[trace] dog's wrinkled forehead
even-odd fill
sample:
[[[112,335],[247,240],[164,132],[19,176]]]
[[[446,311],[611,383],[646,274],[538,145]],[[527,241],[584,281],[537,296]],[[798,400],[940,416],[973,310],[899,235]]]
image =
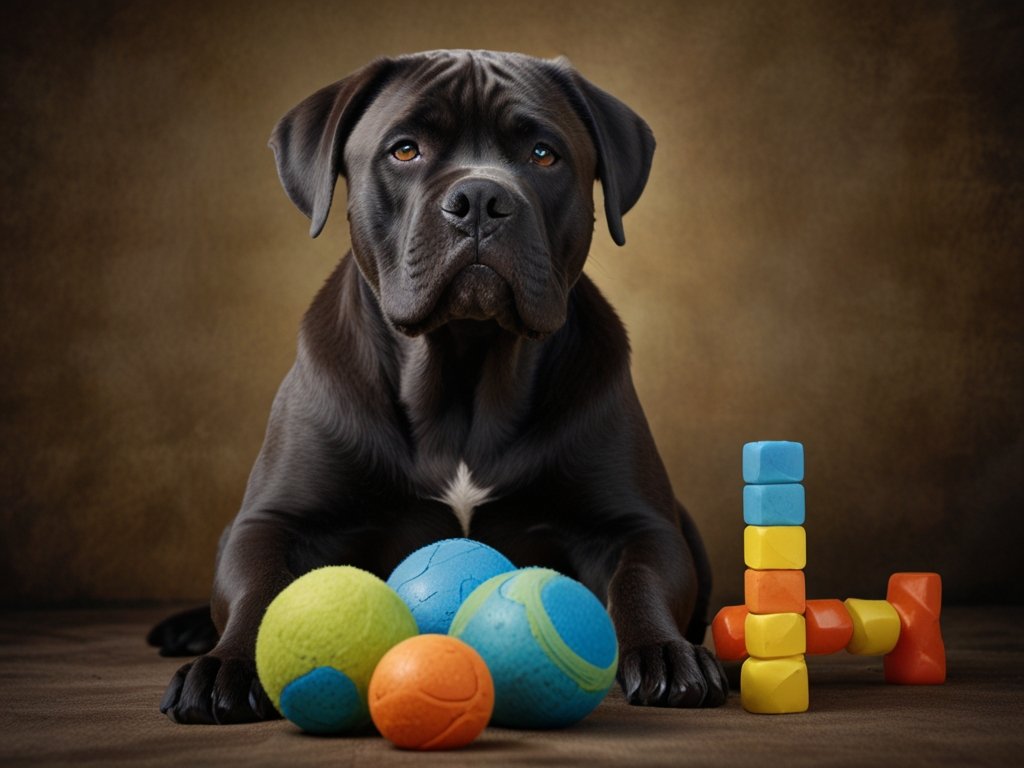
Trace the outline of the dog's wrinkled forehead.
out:
[[[404,130],[425,133],[439,139],[475,139],[484,142],[496,135],[551,133],[567,147],[581,152],[583,156],[596,162],[586,127],[572,108],[559,81],[559,71],[552,63],[516,54],[501,54],[485,51],[441,51],[399,58],[396,75],[386,83],[356,127],[355,132],[365,136],[376,136],[383,141],[400,139]]]
[[[580,184],[599,178],[603,188],[606,219],[613,240],[621,246],[625,241],[621,219],[637,201],[648,179],[655,143],[649,126],[628,106],[583,78],[563,59],[549,61],[518,54],[477,51],[441,51],[402,57],[377,59],[351,75],[312,94],[286,113],[275,127],[270,140],[283,187],[296,206],[311,219],[310,234],[315,237],[322,231],[332,204],[335,184],[339,174],[353,181],[350,172],[368,169],[367,158],[378,157],[384,133],[402,128],[401,120],[419,120],[423,129],[442,135],[444,150],[473,148],[468,136],[478,140],[475,149],[486,148],[489,162],[497,158],[498,140],[514,138],[518,129],[525,141],[531,133],[542,143],[546,129],[554,139],[566,139],[560,148]]]

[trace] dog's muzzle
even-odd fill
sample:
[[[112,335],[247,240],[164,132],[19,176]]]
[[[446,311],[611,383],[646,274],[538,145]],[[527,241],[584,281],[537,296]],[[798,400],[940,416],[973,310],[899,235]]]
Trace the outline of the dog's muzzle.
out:
[[[414,337],[454,320],[493,321],[506,330],[531,338],[540,338],[561,326],[565,316],[566,291],[554,273],[543,222],[527,197],[514,184],[499,177],[500,169],[489,175],[473,169],[449,181],[434,198],[423,198],[402,264],[390,282],[382,283],[382,304],[389,319],[401,332]]]

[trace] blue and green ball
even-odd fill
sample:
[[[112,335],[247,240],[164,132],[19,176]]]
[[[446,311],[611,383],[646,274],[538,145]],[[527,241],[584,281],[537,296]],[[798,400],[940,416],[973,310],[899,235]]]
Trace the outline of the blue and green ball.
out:
[[[614,683],[618,660],[618,646],[612,621],[601,602],[582,584],[550,569],[527,568],[496,576],[483,583],[466,600],[454,618],[449,633],[474,647],[489,667],[496,687],[493,723],[513,728],[557,728],[575,723],[596,708]]]

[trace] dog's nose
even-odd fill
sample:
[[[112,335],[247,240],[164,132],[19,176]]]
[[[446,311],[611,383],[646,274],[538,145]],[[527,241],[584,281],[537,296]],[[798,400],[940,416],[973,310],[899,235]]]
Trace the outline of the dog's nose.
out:
[[[458,230],[469,236],[483,237],[488,235],[515,213],[516,207],[515,199],[509,190],[499,183],[490,179],[475,178],[462,180],[453,185],[446,195],[441,206],[445,218]]]

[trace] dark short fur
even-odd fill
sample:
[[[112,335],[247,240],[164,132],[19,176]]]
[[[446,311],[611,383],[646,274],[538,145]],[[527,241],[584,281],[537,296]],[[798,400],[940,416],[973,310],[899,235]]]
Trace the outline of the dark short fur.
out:
[[[231,723],[275,716],[255,674],[253,656],[256,631],[268,602],[295,577],[321,565],[347,563],[386,576],[410,551],[434,541],[468,534],[501,550],[518,566],[547,565],[580,580],[609,605],[620,643],[619,680],[632,703],[671,706],[713,706],[724,702],[727,686],[719,663],[702,647],[711,575],[697,529],[674,495],[631,381],[627,336],[617,315],[582,271],[594,226],[593,182],[602,181],[611,236],[622,244],[622,215],[635,204],[647,180],[655,142],[647,125],[625,105],[583,79],[565,62],[486,52],[443,51],[378,61],[306,99],[280,121],[271,140],[284,188],[318,234],[326,221],[338,175],[346,177],[352,248],[315,299],[302,324],[297,359],[274,400],[264,445],[252,472],[241,510],[221,539],[210,615],[202,610],[170,618],[150,635],[166,654],[207,652],[177,672],[160,708],[177,722]],[[463,463],[488,498],[461,521],[444,499]]]

